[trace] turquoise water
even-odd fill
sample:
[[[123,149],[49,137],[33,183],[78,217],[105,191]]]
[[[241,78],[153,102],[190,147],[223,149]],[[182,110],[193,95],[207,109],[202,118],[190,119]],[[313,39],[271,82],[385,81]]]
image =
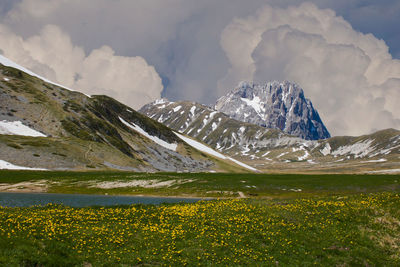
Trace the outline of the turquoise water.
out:
[[[73,194],[62,194],[40,193],[16,193],[0,192],[0,206],[5,207],[27,207],[40,205],[41,206],[49,204],[49,203],[58,204],[75,207],[100,206],[125,205],[136,204],[153,204],[155,205],[163,203],[178,203],[182,202],[187,203],[193,203],[202,199],[200,198],[179,198],[157,197],[131,196],[117,196],[95,195]]]

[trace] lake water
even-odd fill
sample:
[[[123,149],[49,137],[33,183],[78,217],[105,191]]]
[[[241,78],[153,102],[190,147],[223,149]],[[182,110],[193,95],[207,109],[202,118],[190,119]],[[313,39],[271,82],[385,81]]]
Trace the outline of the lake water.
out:
[[[7,207],[26,207],[38,205],[42,206],[50,203],[57,204],[61,204],[74,207],[99,206],[126,205],[133,204],[149,204],[176,203],[182,202],[189,203],[193,203],[202,199],[200,198],[179,198],[157,197],[131,196],[118,196],[96,195],[72,194],[62,194],[40,193],[18,193],[0,192],[0,206]]]

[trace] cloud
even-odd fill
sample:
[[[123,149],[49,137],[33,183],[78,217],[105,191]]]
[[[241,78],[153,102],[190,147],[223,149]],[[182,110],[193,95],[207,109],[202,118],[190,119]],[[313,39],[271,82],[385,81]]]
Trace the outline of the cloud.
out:
[[[101,72],[102,68],[92,62],[101,62],[101,56],[110,55],[117,58],[121,65],[127,64],[121,57],[135,59],[129,62],[131,70],[142,65],[143,75],[153,87],[145,98],[149,99],[158,94],[161,86],[153,74],[152,65],[166,82],[162,95],[172,100],[190,100],[211,104],[243,79],[288,79],[296,81],[304,87],[306,94],[318,108],[332,134],[353,134],[364,133],[374,129],[398,126],[398,114],[394,110],[391,97],[395,97],[394,81],[388,82],[390,77],[396,80],[398,68],[388,52],[388,46],[378,38],[384,38],[396,57],[400,57],[400,45],[398,33],[400,2],[396,0],[368,1],[360,0],[309,0],[317,6],[307,4],[300,7],[287,7],[291,5],[300,5],[305,0],[201,0],[120,0],[116,1],[98,0],[2,0],[0,6],[0,22],[15,38],[11,40],[1,39],[0,49],[8,53],[12,53],[21,60],[48,78],[56,80],[62,79],[75,86],[85,87],[94,84],[86,90],[99,90],[104,93],[124,96],[122,100],[134,101],[128,95],[130,89],[120,89],[110,86],[111,82],[89,81],[89,70]],[[70,59],[46,56],[46,51],[62,51],[70,55]],[[23,52],[12,49],[5,51],[5,43],[22,44]],[[114,72],[115,62],[111,60],[105,65],[114,67],[108,73],[114,73],[114,84],[123,70]],[[62,38],[66,44],[57,44],[52,35]],[[315,73],[327,76],[326,81],[321,84],[322,80]],[[369,109],[361,107],[367,104],[376,106]],[[142,64],[138,56],[144,58],[148,64]],[[353,110],[343,107],[354,105],[352,99],[356,105]],[[131,93],[140,95],[142,91],[136,89]],[[37,41],[31,41],[33,35],[39,37]],[[40,49],[41,45],[53,48]],[[375,36],[361,33],[373,32]],[[273,56],[273,50],[280,56]],[[308,44],[314,49],[307,49]],[[275,63],[269,64],[265,59]],[[126,74],[125,78],[134,76]],[[336,57],[330,56],[334,52]],[[342,70],[334,74],[337,69]]]
[[[392,58],[384,41],[380,40],[369,34],[363,34],[354,30],[349,23],[329,9],[320,9],[313,4],[305,3],[297,7],[277,8],[266,6],[252,16],[234,20],[224,29],[221,39],[221,44],[232,66],[225,77],[219,81],[219,90],[221,95],[241,80],[254,80],[260,82],[271,80],[288,80],[295,81],[304,88],[306,96],[310,98],[333,135],[358,135],[378,129],[393,127],[400,128],[400,109],[396,108],[395,99],[400,99],[400,61]]]
[[[25,39],[13,33],[5,25],[0,25],[0,48],[5,56],[21,65],[53,81],[87,94],[106,94],[134,108],[138,108],[144,103],[160,98],[163,87],[159,76],[154,67],[149,65],[142,57],[125,57],[116,55],[112,48],[105,46],[92,50],[90,54],[86,56],[83,48],[73,44],[70,37],[57,26],[53,25],[46,25],[38,34]]]
[[[85,88],[86,92],[90,94],[99,94],[100,93],[112,96],[119,100],[128,104],[135,108],[141,107],[142,103],[147,103],[160,98],[162,88],[161,79],[155,70],[153,66],[149,66],[145,60],[141,57],[127,57],[115,56],[111,47],[104,46],[99,49],[93,50],[89,56],[83,61],[81,73],[78,74],[80,78],[75,81],[75,88]]]
[[[219,43],[220,33],[233,17],[239,15],[248,15],[254,12],[265,0],[253,0],[251,5],[247,5],[241,0],[223,0],[219,1],[209,0],[198,1],[194,0],[121,0],[111,2],[107,0],[23,0],[12,9],[1,21],[20,36],[26,39],[42,30],[45,25],[57,25],[67,33],[73,42],[83,48],[87,56],[93,50],[106,45],[112,48],[120,56],[141,56],[151,65],[156,66],[158,74],[169,79],[169,83],[164,95],[172,100],[185,99],[208,103],[215,101],[217,97],[216,82],[225,72],[229,65]]]

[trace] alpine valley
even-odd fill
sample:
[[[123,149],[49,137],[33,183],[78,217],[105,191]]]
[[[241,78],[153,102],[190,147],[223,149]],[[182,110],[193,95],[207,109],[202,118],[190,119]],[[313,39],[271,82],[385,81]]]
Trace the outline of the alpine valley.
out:
[[[88,96],[54,83],[18,65],[0,55],[0,168],[14,169],[65,170],[122,170],[144,172],[169,171],[180,172],[274,172],[385,173],[400,173],[400,131],[390,129],[358,137],[331,137],[311,102],[299,86],[290,82],[271,82],[261,85],[249,82],[243,82],[225,96],[221,97],[213,108],[193,102],[171,102],[163,98],[146,105],[138,112],[108,96]]]
[[[250,82],[242,82],[229,93],[218,100],[214,108],[192,102],[172,102],[165,99],[158,100],[141,108],[140,112],[175,130],[188,135],[207,144],[214,149],[252,166],[263,172],[281,172],[304,173],[314,172],[323,173],[400,173],[400,131],[392,129],[383,130],[372,134],[355,137],[345,136],[331,137],[320,117],[309,99],[305,98],[303,90],[297,84],[286,81],[280,82],[274,81],[261,85]]]

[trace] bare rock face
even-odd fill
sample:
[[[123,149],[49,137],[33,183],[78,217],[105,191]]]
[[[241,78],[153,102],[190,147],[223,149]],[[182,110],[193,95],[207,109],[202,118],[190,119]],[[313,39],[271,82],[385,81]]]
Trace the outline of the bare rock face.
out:
[[[293,135],[308,140],[316,140],[329,138],[330,134],[324,125],[318,113],[314,108],[310,100],[305,98],[303,90],[297,85],[288,81],[280,82],[273,81],[262,85],[250,82],[242,82],[234,89],[229,93],[218,100],[215,106],[216,110],[224,113],[234,119],[262,126],[268,128],[279,129],[288,134]]]

